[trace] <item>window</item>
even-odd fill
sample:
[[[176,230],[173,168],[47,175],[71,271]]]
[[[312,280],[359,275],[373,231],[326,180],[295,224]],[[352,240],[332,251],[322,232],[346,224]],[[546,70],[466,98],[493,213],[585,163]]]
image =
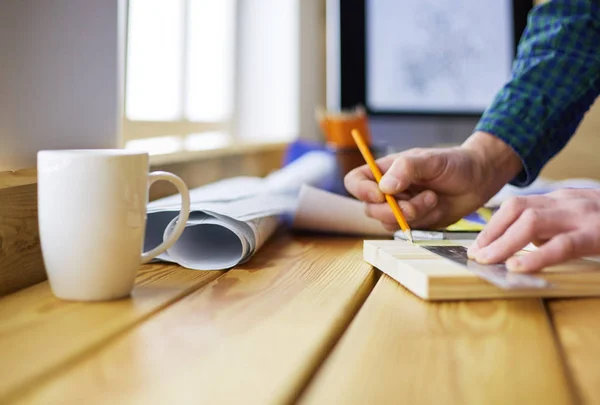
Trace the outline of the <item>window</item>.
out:
[[[130,0],[128,13],[125,103],[125,115],[123,125],[123,137],[127,148],[142,149],[154,154],[215,147],[226,141],[233,128],[234,116],[234,97],[237,0]]]

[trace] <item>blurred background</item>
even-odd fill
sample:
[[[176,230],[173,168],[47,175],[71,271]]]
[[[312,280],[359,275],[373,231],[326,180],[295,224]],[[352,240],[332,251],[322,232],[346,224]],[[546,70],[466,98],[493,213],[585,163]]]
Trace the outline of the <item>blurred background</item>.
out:
[[[315,108],[326,107],[332,112],[364,105],[374,142],[399,150],[413,146],[457,145],[468,136],[497,89],[509,78],[512,59],[532,2],[504,0],[425,0],[106,0],[93,2],[81,0],[3,0],[0,10],[0,171],[35,167],[35,154],[39,149],[121,147],[149,151],[153,165],[196,177],[197,184],[236,174],[263,175],[279,166],[287,145],[298,140],[324,142],[315,117]],[[600,114],[596,106],[588,115],[574,141],[543,173],[552,177],[600,177],[600,164],[591,156],[599,144]]]

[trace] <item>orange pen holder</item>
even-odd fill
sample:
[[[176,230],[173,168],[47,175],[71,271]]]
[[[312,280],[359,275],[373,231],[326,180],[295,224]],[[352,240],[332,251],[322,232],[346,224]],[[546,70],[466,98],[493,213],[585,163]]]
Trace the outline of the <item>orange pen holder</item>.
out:
[[[353,169],[365,164],[364,160],[353,139],[351,133],[351,129],[357,129],[361,134],[366,144],[372,149],[371,141],[371,137],[368,124],[368,118],[363,107],[358,107],[350,111],[332,112],[322,109],[317,110],[316,114],[316,118],[326,140],[327,147],[335,153],[342,177]]]

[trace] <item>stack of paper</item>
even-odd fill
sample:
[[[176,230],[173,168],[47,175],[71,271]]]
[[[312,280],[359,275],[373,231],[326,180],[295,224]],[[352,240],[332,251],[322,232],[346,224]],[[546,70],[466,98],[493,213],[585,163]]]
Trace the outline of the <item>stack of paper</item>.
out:
[[[157,258],[163,260],[176,262],[187,268],[202,270],[226,269],[248,260],[274,232],[283,216],[293,216],[298,203],[298,192],[303,185],[310,184],[320,187],[337,176],[334,156],[324,152],[312,152],[265,178],[243,177],[229,179],[191,190],[191,213],[185,230],[177,242],[166,252]],[[172,231],[176,223],[181,204],[180,195],[159,199],[149,204],[144,249],[146,251],[160,244]]]
[[[279,215],[283,212],[292,210],[295,204],[295,198],[288,196],[275,196],[259,195],[230,201],[210,202],[192,202],[190,216],[185,230],[177,242],[165,253],[157,257],[163,260],[176,262],[189,269],[210,270],[230,268],[249,259],[264,243],[277,227]],[[161,243],[172,231],[178,218],[180,204],[164,204],[160,201],[152,204],[149,208],[145,244],[146,251]]]

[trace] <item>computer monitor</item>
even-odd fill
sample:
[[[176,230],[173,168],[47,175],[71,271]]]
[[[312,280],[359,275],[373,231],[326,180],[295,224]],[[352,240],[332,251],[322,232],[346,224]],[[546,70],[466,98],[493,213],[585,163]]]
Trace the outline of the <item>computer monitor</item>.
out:
[[[533,6],[532,1],[510,0],[327,0],[327,102],[330,109],[350,108],[360,104],[365,107],[369,115],[374,139],[402,148],[445,143],[458,143],[469,135],[481,114],[492,100],[495,94],[509,78],[517,44],[526,25],[528,12]]]

